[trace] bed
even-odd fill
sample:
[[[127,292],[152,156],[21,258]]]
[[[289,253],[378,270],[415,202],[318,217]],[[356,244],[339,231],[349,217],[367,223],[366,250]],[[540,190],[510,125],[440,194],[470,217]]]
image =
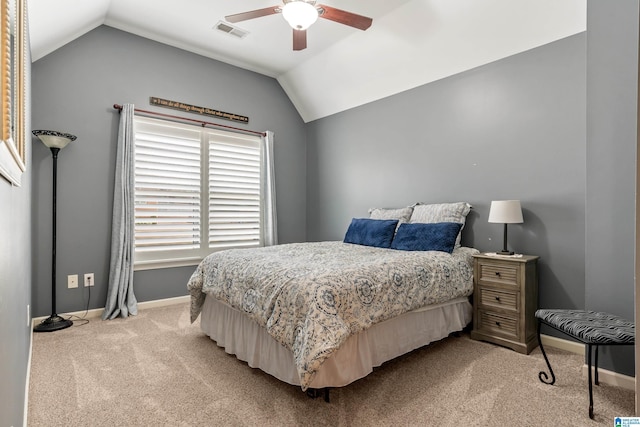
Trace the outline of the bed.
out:
[[[201,317],[201,329],[227,352],[287,383],[300,386],[304,390],[317,390],[344,386],[365,376],[382,363],[463,329],[471,321],[472,309],[469,299],[473,289],[473,255],[477,250],[459,245],[459,227],[449,236],[450,250],[403,250],[393,246],[407,226],[396,219],[376,219],[373,214],[368,223],[384,224],[391,233],[389,247],[349,242],[349,234],[356,220],[352,221],[344,241],[296,243],[249,249],[235,249],[212,253],[200,263],[187,284],[191,297],[191,322]]]

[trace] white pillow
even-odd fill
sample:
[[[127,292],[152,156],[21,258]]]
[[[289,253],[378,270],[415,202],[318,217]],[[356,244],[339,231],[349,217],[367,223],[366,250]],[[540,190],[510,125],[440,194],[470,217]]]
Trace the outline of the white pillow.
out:
[[[412,223],[429,223],[454,222],[462,224],[460,231],[456,239],[455,247],[459,247],[460,243],[462,230],[466,221],[466,217],[470,211],[471,205],[465,202],[458,202],[454,203],[426,204],[417,203],[414,207],[409,222]]]
[[[390,219],[394,220],[398,220],[398,228],[400,224],[409,222],[413,211],[413,207],[411,206],[401,208],[373,208],[369,209],[370,219],[377,219],[386,220]]]

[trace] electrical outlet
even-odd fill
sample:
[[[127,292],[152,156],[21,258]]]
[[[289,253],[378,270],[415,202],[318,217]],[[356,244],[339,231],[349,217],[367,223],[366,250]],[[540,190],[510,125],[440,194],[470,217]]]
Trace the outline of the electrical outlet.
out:
[[[94,273],[88,273],[84,274],[84,285],[85,287],[94,286]]]
[[[76,274],[74,275],[68,275],[68,287],[69,289],[74,288],[78,288],[78,275]]]

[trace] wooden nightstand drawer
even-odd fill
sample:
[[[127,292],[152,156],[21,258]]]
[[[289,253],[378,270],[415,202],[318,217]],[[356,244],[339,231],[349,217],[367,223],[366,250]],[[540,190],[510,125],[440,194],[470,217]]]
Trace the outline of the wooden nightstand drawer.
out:
[[[519,309],[519,293],[515,292],[505,291],[497,289],[485,287],[480,287],[479,292],[479,302],[480,306],[503,309],[517,312]]]
[[[518,271],[519,269],[517,265],[510,265],[491,262],[487,262],[480,265],[479,278],[478,278],[480,282],[499,283],[509,285],[518,286]]]
[[[519,331],[517,318],[506,315],[498,314],[492,312],[488,312],[480,310],[479,313],[479,322],[478,329],[492,334],[496,334],[504,336],[508,338],[519,339],[518,331]]]

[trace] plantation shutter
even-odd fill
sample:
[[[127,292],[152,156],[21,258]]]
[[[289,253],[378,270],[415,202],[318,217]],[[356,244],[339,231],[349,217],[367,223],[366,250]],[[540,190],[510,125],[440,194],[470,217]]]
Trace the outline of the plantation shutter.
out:
[[[137,116],[135,120],[135,270],[196,264],[211,252],[230,248],[261,246],[261,140],[259,136],[204,128],[192,125]]]
[[[259,138],[249,136],[237,135],[232,137],[215,132],[210,135],[209,146],[209,247],[213,249],[221,249],[231,247],[256,247],[260,245],[260,155]]]
[[[137,254],[152,251],[168,251],[200,248],[201,186],[201,135],[199,131],[190,130],[167,123],[157,123],[158,121],[138,118],[136,123],[135,166],[135,249]]]

